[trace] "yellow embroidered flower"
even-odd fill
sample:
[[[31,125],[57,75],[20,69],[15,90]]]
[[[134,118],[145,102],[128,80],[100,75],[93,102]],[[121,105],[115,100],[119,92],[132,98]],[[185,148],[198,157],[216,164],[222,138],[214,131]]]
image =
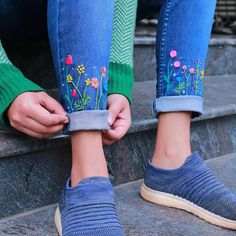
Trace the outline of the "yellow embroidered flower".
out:
[[[85,82],[86,86],[89,86],[91,84],[91,80],[90,79],[86,79]]]
[[[205,71],[203,69],[201,72],[201,78],[203,79],[205,75]]]
[[[83,64],[79,65],[77,68],[77,72],[80,74],[84,74],[85,72],[85,68]]]
[[[69,74],[68,76],[67,74],[67,78],[66,76],[68,83],[71,83],[73,81],[73,77]]]

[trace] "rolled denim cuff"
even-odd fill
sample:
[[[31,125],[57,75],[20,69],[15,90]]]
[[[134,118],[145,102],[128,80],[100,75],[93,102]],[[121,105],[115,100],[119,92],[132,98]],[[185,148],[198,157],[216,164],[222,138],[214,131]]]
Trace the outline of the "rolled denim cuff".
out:
[[[70,121],[67,127],[67,131],[69,132],[83,130],[109,130],[110,128],[108,121],[108,111],[106,110],[88,110],[86,111],[81,111],[75,112],[68,114],[69,119]]]
[[[203,98],[198,96],[188,96],[184,95],[186,96],[169,96],[157,98],[153,103],[152,112],[154,117],[157,117],[160,112],[169,112],[188,111],[193,112],[192,115],[193,118],[201,115],[203,111]]]

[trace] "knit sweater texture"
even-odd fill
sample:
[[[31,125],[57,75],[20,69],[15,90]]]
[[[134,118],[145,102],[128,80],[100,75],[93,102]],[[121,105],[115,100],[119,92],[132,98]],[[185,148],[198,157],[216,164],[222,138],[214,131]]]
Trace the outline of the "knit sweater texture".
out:
[[[137,0],[115,0],[115,8],[113,28],[112,43],[109,68],[109,76],[108,95],[113,94],[123,94],[131,102],[132,99],[131,94],[133,83],[133,44],[137,4]],[[32,91],[43,91],[44,89],[27,79],[9,60],[3,48],[0,39],[0,125],[7,125],[6,113],[7,109],[17,96],[25,92]]]

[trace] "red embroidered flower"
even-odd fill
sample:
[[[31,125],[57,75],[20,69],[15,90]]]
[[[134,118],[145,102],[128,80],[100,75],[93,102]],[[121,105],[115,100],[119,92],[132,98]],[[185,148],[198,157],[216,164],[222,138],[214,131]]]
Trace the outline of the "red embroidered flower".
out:
[[[92,78],[91,81],[91,86],[94,88],[98,88],[99,84],[99,82],[97,78]]]
[[[187,66],[185,64],[183,67],[182,65],[182,70],[186,71],[187,70]]]
[[[72,97],[76,97],[76,89],[73,89],[72,92],[71,96],[72,94]]]
[[[105,76],[107,71],[106,72],[106,67],[102,66],[104,67],[101,67],[101,73],[104,77]]]
[[[72,65],[73,61],[72,58],[72,56],[68,54],[66,58],[65,63],[68,65]]]

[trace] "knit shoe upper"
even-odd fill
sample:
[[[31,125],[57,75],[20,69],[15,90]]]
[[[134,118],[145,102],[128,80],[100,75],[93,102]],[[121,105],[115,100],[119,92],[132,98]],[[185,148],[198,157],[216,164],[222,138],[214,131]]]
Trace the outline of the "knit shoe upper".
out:
[[[69,187],[70,180],[68,181],[65,189],[63,192],[59,202],[59,206],[61,218],[62,230],[62,235],[65,236],[124,236],[116,211],[114,201],[114,195],[112,186],[108,178],[104,177],[93,177],[82,180],[76,187]]]
[[[196,152],[189,156],[184,164],[184,165],[177,169],[173,170],[167,170],[158,168],[154,166],[149,162],[146,171],[144,179],[144,184],[149,188],[156,191],[167,193],[183,198],[206,210],[219,216],[236,222],[236,195],[234,194],[227,188],[221,183],[220,183],[200,157],[197,152]]]

